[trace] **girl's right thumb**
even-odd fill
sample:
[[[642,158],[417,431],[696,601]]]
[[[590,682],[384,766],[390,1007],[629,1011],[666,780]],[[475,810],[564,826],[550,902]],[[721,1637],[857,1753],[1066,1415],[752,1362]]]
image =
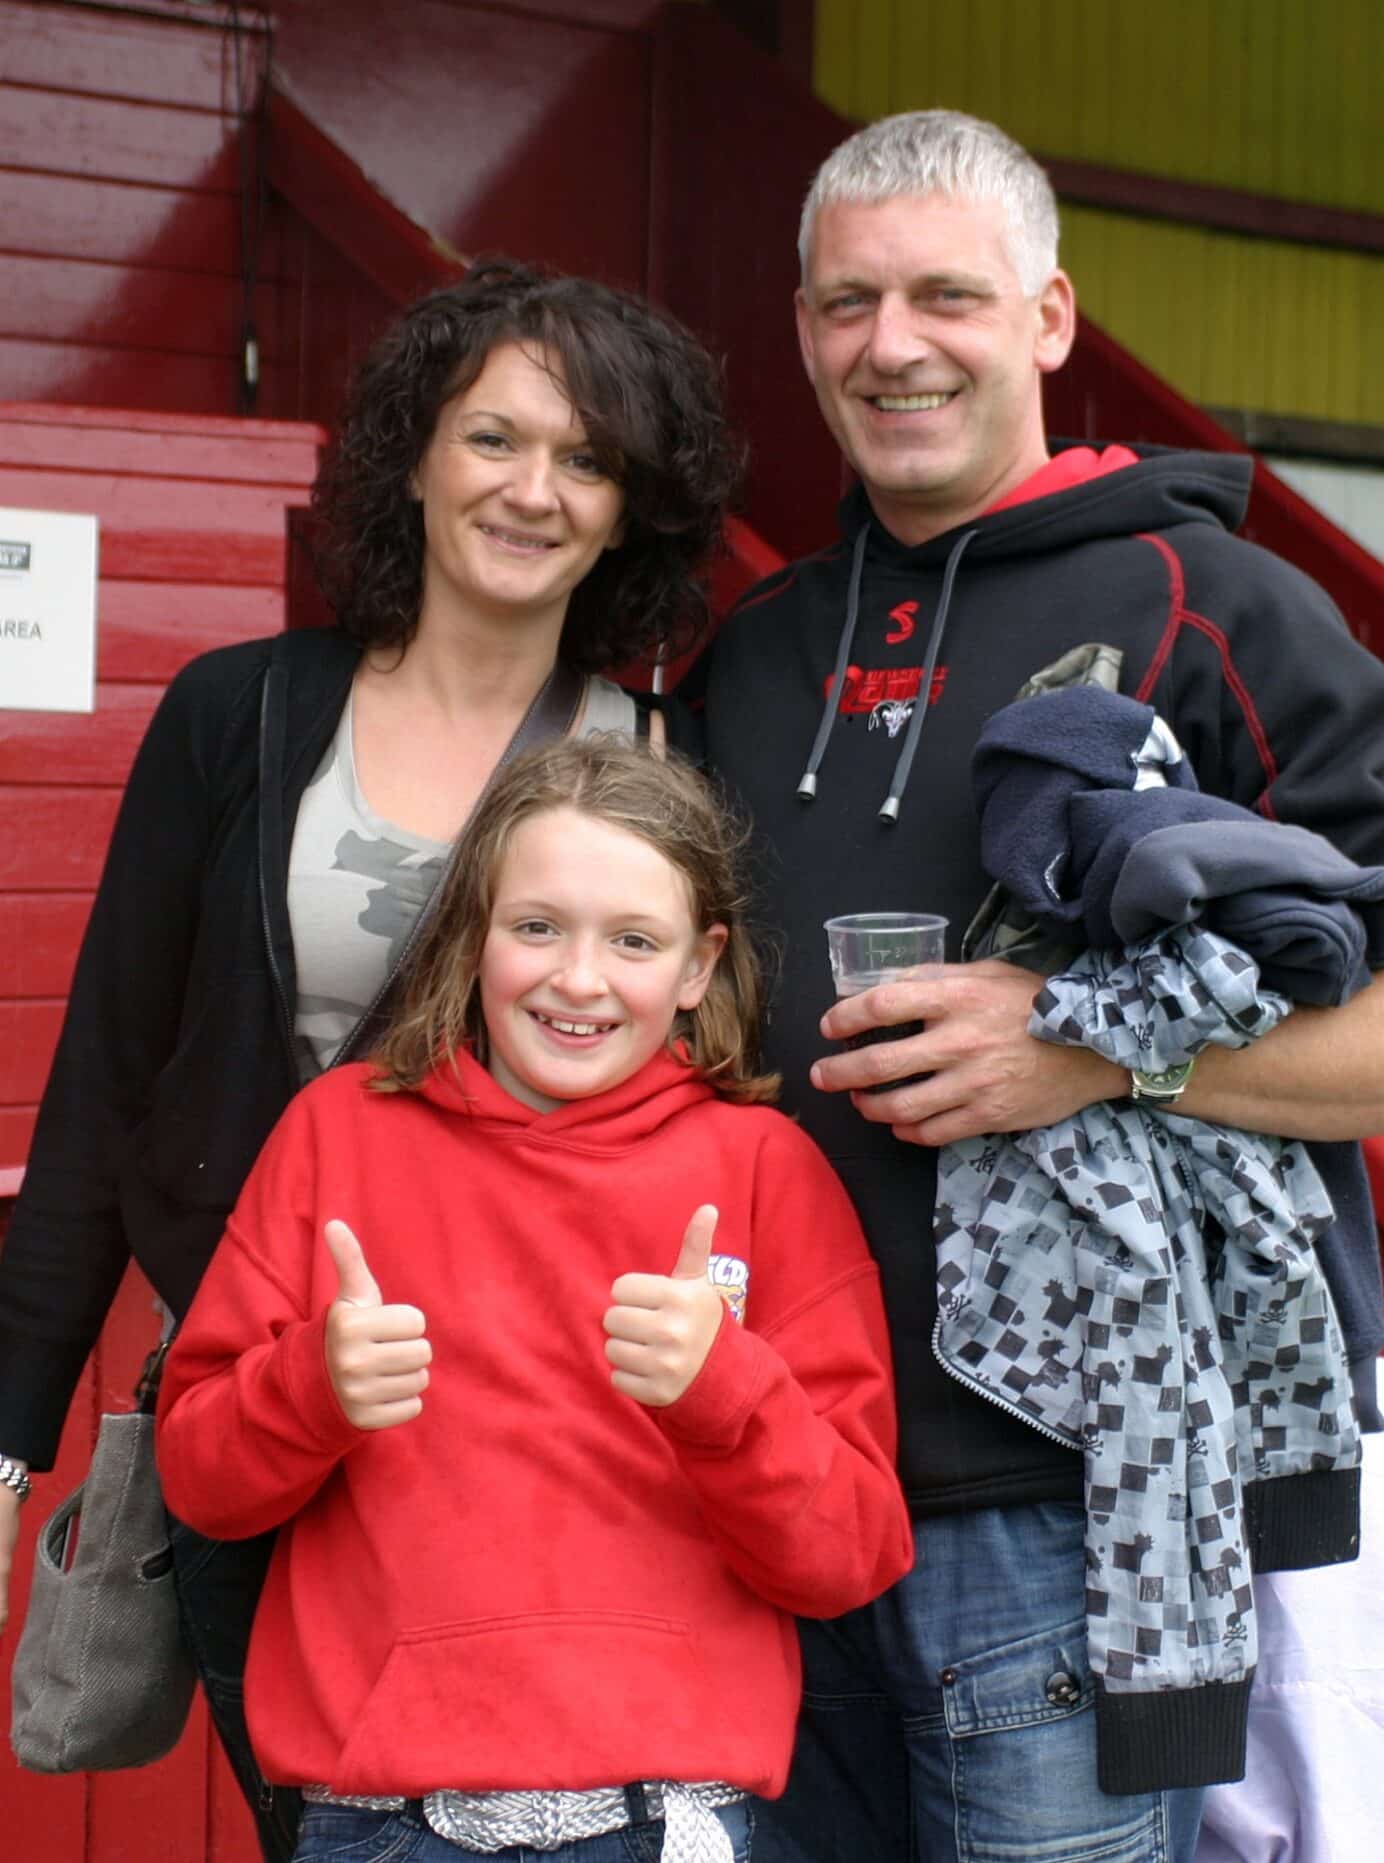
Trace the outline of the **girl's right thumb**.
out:
[[[382,1296],[366,1262],[361,1245],[348,1225],[342,1220],[334,1219],[327,1222],[324,1228],[324,1239],[338,1274],[337,1299],[347,1304],[361,1307],[382,1305]]]

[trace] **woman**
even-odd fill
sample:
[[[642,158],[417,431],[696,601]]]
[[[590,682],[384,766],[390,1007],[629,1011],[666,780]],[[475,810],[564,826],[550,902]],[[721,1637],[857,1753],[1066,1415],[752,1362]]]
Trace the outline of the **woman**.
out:
[[[67,1016],[0,1267],[0,1469],[51,1468],[67,1404],[131,1252],[175,1316],[185,1311],[263,1139],[301,1082],[368,1049],[387,1018],[392,986],[458,834],[498,766],[520,749],[568,733],[638,727],[635,705],[594,670],[669,649],[703,616],[696,567],[716,541],[736,463],[722,426],[716,368],[687,332],[622,292],[496,259],[410,308],[368,356],[313,496],[324,540],[319,569],[340,626],[224,648],[192,662],[170,686],[132,770],[72,987]],[[266,1858],[291,1855],[298,1810],[262,1788],[244,1731],[239,1677],[269,1540],[219,1544],[174,1527],[180,1606],[215,1721],[257,1818]],[[9,1567],[20,1499],[15,1478],[0,1482],[0,1564]]]

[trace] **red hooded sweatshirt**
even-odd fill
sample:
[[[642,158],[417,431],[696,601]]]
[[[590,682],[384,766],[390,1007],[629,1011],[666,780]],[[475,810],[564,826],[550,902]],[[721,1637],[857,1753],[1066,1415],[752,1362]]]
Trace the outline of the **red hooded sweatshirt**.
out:
[[[370,1092],[368,1066],[344,1066],[308,1086],[289,1107],[252,1173],[165,1368],[157,1440],[170,1509],[206,1535],[239,1538],[285,1523],[256,1620],[246,1677],[250,1731],[267,1777],[352,1794],[589,1787],[649,1779],[722,1780],[771,1796],[785,1785],[801,1685],[793,1614],[831,1616],[875,1598],[910,1566],[911,1529],[894,1473],[895,1413],[877,1272],[842,1187],[813,1144],[776,1110],[726,1103],[686,1064],[665,1053],[611,1092],[543,1114],[515,1101],[468,1055],[409,1094]],[[729,1306],[701,1374],[673,1406],[647,1409],[612,1389],[601,1321],[619,1273],[672,1271],[689,1216],[705,1201],[719,1207],[711,1278],[741,1296],[742,1325]],[[321,1231],[333,1216],[350,1223],[386,1300],[421,1307],[434,1354],[422,1415],[388,1431],[360,1432],[343,1416],[324,1367],[324,1324],[338,1281]]]

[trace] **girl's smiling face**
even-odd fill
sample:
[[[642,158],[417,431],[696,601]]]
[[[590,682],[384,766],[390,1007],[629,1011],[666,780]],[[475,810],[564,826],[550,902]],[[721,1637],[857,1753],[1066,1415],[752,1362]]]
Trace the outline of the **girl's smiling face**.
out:
[[[677,1015],[699,1004],[727,938],[725,926],[696,927],[687,879],[654,845],[624,829],[567,807],[531,816],[515,830],[501,864],[477,977],[493,1075],[512,1096],[541,1111],[606,1091],[633,1075],[664,1046]]]

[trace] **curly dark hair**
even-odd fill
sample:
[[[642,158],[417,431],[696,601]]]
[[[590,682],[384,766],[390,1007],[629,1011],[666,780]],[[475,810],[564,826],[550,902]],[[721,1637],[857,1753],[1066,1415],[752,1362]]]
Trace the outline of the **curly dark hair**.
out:
[[[416,628],[422,596],[424,549],[423,513],[411,485],[444,403],[473,383],[494,347],[516,341],[545,349],[602,466],[620,486],[626,499],[624,535],[572,592],[562,639],[563,657],[584,672],[683,651],[699,636],[708,614],[700,570],[722,541],[723,509],[738,485],[743,455],[725,428],[719,368],[698,340],[675,320],[628,292],[505,258],[478,259],[460,282],[432,292],[407,309],[371,348],[353,381],[342,420],[313,488],[317,577],[343,628],[364,646],[404,646]]]

